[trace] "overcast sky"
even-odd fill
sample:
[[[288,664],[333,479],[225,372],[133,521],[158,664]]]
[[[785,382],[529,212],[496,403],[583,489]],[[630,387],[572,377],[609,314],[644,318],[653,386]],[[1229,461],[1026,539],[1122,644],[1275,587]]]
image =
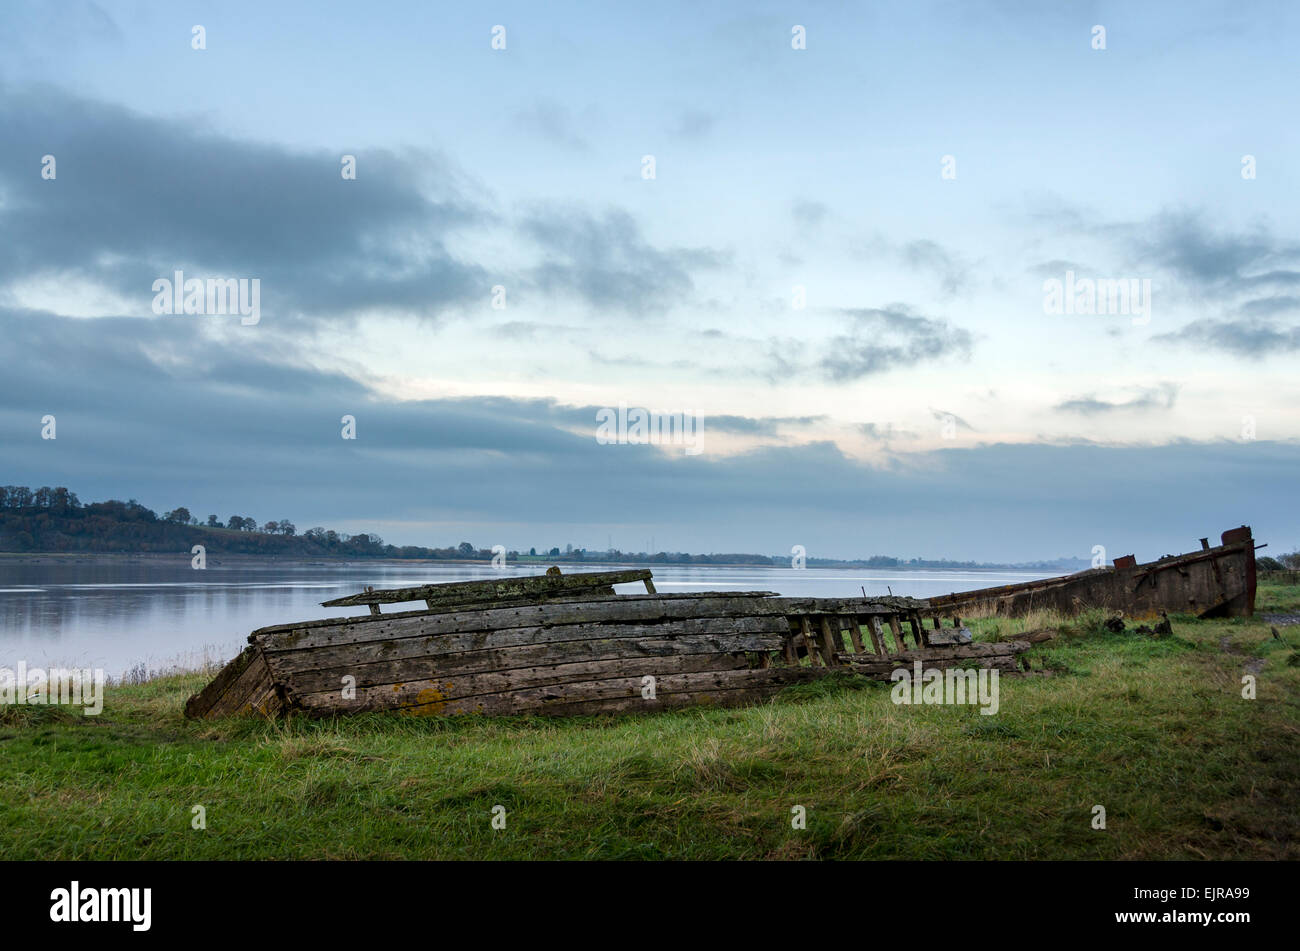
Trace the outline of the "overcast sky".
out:
[[[778,553],[802,544],[813,558],[887,554],[1003,561],[1135,552],[1141,560],[1195,547],[1197,538],[1248,522],[1275,552],[1300,547],[1296,493],[1300,454],[1300,140],[1295,109],[1299,8],[1286,3],[899,3],[573,4],[5,2],[0,18],[0,482],[69,485],[85,499],[134,497],[151,506],[375,532],[394,544],[618,547]],[[261,317],[154,314],[154,282],[179,269],[189,278],[259,279]],[[622,405],[704,417],[698,447],[598,443],[597,412]],[[1070,277],[1150,286],[1147,313],[1052,313],[1045,283]],[[57,418],[57,439],[40,438],[45,415]],[[356,417],[356,440],[342,439],[342,416]],[[343,178],[343,155],[355,156],[356,180]]]

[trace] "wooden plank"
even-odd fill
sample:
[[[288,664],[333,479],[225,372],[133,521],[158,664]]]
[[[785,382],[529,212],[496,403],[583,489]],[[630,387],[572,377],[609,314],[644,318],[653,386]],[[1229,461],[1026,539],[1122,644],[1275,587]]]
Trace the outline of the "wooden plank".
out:
[[[828,667],[838,665],[834,655],[842,648],[836,643],[839,633],[834,627],[832,621],[832,615],[822,615],[820,619],[821,641],[823,657]]]
[[[781,598],[771,591],[735,591],[731,592],[692,592],[688,593],[619,595],[613,598],[592,597],[590,593],[549,597],[541,604],[590,604],[680,601],[694,603],[705,602],[706,608],[720,599],[751,600],[761,599],[762,604],[733,613],[756,614],[784,614],[789,615],[830,613],[889,614],[897,609],[893,606],[871,601],[838,599]],[[256,630],[249,635],[249,643],[257,643],[260,636],[371,620],[366,614],[340,618],[328,618],[268,626]],[[440,604],[431,610],[443,614],[461,614],[474,611],[501,610],[540,604],[535,599],[515,598],[492,602],[459,602],[452,604]],[[389,619],[428,617],[430,610],[426,609],[384,614]],[[894,601],[908,601],[910,610],[925,608],[926,602],[896,597]]]
[[[583,716],[643,715],[688,707],[713,707],[724,708],[757,703],[770,698],[782,689],[782,684],[749,688],[719,689],[658,695],[654,701],[645,701],[638,698],[617,698],[567,703],[552,703],[538,709],[526,710],[526,714],[548,717]]]
[[[844,619],[849,631],[853,647],[855,653],[860,654],[864,654],[865,650],[858,618],[854,615],[848,615]]]
[[[785,663],[790,666],[796,666],[799,662],[796,640],[799,635],[797,631],[796,626],[791,624],[787,620],[787,629],[782,648],[782,653]]]
[[[271,718],[280,714],[284,707],[282,699],[280,686],[272,679],[268,679],[264,688],[259,693],[252,695],[236,714],[255,714],[265,717]]]
[[[268,651],[268,657],[278,672],[317,669],[430,656],[454,656],[495,651],[504,648],[535,645],[545,649],[562,643],[619,640],[632,644],[666,638],[690,638],[703,635],[780,637],[786,629],[784,618],[688,618],[657,624],[602,625],[598,624],[519,628],[411,637],[326,646],[304,650]]]
[[[386,615],[379,617],[339,618],[334,624],[254,632],[250,637],[251,642],[270,651],[296,650],[369,641],[476,631],[498,631],[512,628],[541,627],[608,622],[623,624],[654,623],[688,618],[774,616],[783,613],[767,608],[767,598],[709,598],[678,600],[655,596],[645,596],[576,603],[540,603],[483,611],[470,610],[441,614],[416,613],[404,616]]]
[[[625,651],[630,655],[666,651],[665,641],[679,643],[672,651],[689,652],[711,649],[713,645],[735,645],[737,649],[777,649],[783,633],[763,628],[771,623],[770,619],[692,619],[665,625],[580,628],[521,629],[385,641],[293,652],[268,652],[267,657],[281,677],[295,671],[354,667],[377,662],[402,662],[432,657],[449,665],[491,663],[493,655],[512,648],[533,647],[544,663],[545,656],[560,657],[566,653],[596,650]],[[503,662],[511,655],[502,654]]]
[[[443,597],[413,598],[412,601],[423,600],[426,611],[444,611],[462,609],[482,609],[522,604],[568,600],[589,601],[617,597],[613,586],[593,586],[570,591],[563,591],[551,594],[540,593],[527,595],[519,595],[497,598],[493,597],[460,595]],[[321,606],[339,606],[326,603]],[[390,603],[388,602],[372,602],[371,607],[376,603]]]
[[[237,714],[245,708],[249,700],[256,696],[260,696],[272,682],[272,676],[262,653],[258,651],[240,675],[209,709],[204,718],[210,719]]]
[[[653,701],[644,700],[639,696],[568,702],[553,702],[524,709],[495,710],[495,715],[520,714],[547,717],[643,715],[690,707],[721,708],[760,703],[771,699],[789,684],[760,684],[752,687],[733,687],[664,694],[660,692]],[[798,669],[806,679],[817,679],[830,672],[822,668],[799,667]],[[406,708],[402,713],[414,715],[429,715],[420,708]],[[467,713],[485,713],[481,710],[474,710]]]
[[[692,655],[674,657],[606,660],[450,676],[436,675],[390,683],[362,686],[358,683],[355,700],[343,701],[337,682],[325,690],[299,690],[294,682],[294,693],[308,709],[322,704],[349,711],[391,709],[428,703],[458,701],[470,698],[580,684],[603,683],[609,680],[635,682],[638,696],[646,675],[655,676],[657,691],[660,683],[680,675],[728,671],[750,671],[751,667],[747,655],[740,653]]]
[[[713,688],[726,689],[764,684],[788,685],[813,679],[802,668],[771,668],[767,669],[718,670],[657,677],[656,692],[659,696],[676,692]],[[640,699],[641,683],[640,677],[632,677],[562,685],[554,688],[541,688],[512,692],[511,697],[552,701],[569,697],[585,700],[605,697],[634,696]]]
[[[878,645],[881,656],[887,656],[892,653],[887,647],[884,639],[881,621],[879,616],[872,616],[868,618],[868,622],[872,635],[873,642]]]
[[[812,626],[809,617],[803,616],[799,618],[800,626],[800,632],[805,644],[810,666],[816,667],[820,659],[824,666],[824,661],[812,630]]]
[[[357,686],[388,684],[424,678],[450,678],[477,673],[516,670],[539,670],[546,667],[581,662],[609,661],[613,663],[648,660],[669,666],[682,656],[736,654],[776,650],[782,639],[780,634],[722,634],[675,638],[639,639],[625,638],[577,641],[554,644],[532,644],[497,649],[381,660],[362,664],[351,662],[331,667],[287,669],[282,665],[286,659],[296,659],[294,655],[268,655],[268,661],[276,677],[291,685],[296,694],[334,689],[345,675],[354,677]]]
[[[878,623],[872,623],[872,618],[867,618],[867,628],[874,655],[885,657],[887,653]]]
[[[938,631],[929,632],[928,641],[928,646],[943,646],[970,643],[971,639],[970,632],[955,628],[945,628]]]
[[[971,659],[953,658],[937,659],[923,662],[923,670],[946,670],[952,668],[969,668],[973,666],[982,669],[998,670],[999,672],[1016,673],[1018,669],[1016,656],[1000,656],[980,659],[977,665]],[[894,671],[898,669],[913,670],[915,665],[899,661],[885,660],[852,665],[853,673],[873,679],[885,681],[890,680]]]
[[[912,613],[909,617],[909,622],[912,629],[914,641],[920,647],[927,647],[931,645],[923,621],[918,613]]]
[[[799,683],[805,683],[826,676],[829,670],[800,667],[796,668],[776,668],[743,672],[752,676],[748,680],[712,688],[684,691],[658,691],[655,700],[644,700],[640,696],[603,698],[572,702],[550,701],[517,712],[542,716],[562,716],[621,713],[643,714],[663,710],[697,706],[711,706],[726,707],[759,702],[769,699],[786,687]],[[780,679],[755,682],[752,675],[769,674],[784,674]]]
[[[769,607],[779,607],[789,614],[830,614],[887,615],[925,609],[929,606],[927,602],[902,596],[872,596],[868,598],[823,598],[801,597],[777,597],[769,599]]]
[[[907,650],[902,628],[898,615],[890,615],[888,621],[892,635],[900,651]],[[916,646],[920,646],[919,641]]]
[[[546,595],[588,588],[651,580],[651,569],[626,569],[617,571],[591,572],[552,575],[548,574],[467,582],[454,582],[395,589],[366,590],[358,594],[322,602],[322,606],[333,607],[358,606],[379,603],[396,603],[410,601],[440,601],[456,598],[484,599],[491,600],[509,597]]]
[[[185,708],[185,716],[191,718],[203,718],[215,703],[244,672],[250,664],[260,653],[259,648],[247,647],[221,669],[210,683],[199,692],[188,699]]]
[[[976,643],[924,649],[910,650],[882,659],[893,668],[919,659],[923,662],[947,659],[964,660],[1016,655],[1030,649],[1033,645],[1023,639],[997,643]],[[866,657],[854,666],[867,666],[881,663],[881,659]],[[853,663],[853,654],[841,654],[840,659]]]
[[[815,665],[812,659],[812,649],[802,631],[802,618],[787,618],[791,633],[791,642],[796,658],[796,662],[805,657],[809,659],[809,663]]]
[[[389,620],[427,617],[431,614],[455,614],[544,604],[584,604],[612,600],[603,596],[595,596],[589,592],[551,597],[541,602],[532,598],[503,599],[497,602],[457,602],[453,604],[440,604],[432,608],[387,613],[382,616]],[[775,597],[775,592],[765,591],[742,592],[698,592],[646,595],[618,595],[616,601],[682,601],[695,602],[723,597],[732,598],[766,599]],[[371,620],[369,614],[362,614],[272,625],[254,630],[247,638],[252,644],[263,635],[305,630]],[[781,611],[763,611],[759,613],[780,615]]]
[[[847,621],[844,615],[837,614],[832,617],[832,625],[837,634],[838,638],[839,649],[846,652],[854,650],[851,627],[851,623]]]
[[[395,710],[424,715],[479,713],[491,715],[510,715],[539,712],[571,705],[614,700],[627,701],[626,710],[655,709],[656,701],[643,700],[641,676],[629,676],[517,689],[506,692],[451,699],[426,693],[422,702],[408,702],[409,691],[389,692],[397,700],[391,701],[380,692],[366,697],[366,702],[383,705],[366,707],[359,702],[362,695],[358,690],[358,701],[343,705],[336,692],[303,696],[300,701],[303,709],[316,714],[369,709]],[[657,700],[681,693],[695,694],[719,691],[780,687],[810,680],[824,673],[801,668],[713,670],[668,675],[656,678]],[[427,689],[438,693],[438,682],[430,682]]]

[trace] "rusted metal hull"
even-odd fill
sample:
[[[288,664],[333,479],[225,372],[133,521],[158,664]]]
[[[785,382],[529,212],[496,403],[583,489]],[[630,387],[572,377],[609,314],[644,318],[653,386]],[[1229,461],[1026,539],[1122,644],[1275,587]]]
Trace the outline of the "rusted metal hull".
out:
[[[581,595],[569,583],[562,598],[558,584],[541,599],[521,604],[517,586],[476,606],[464,604],[465,586],[452,593],[457,603],[439,605],[438,586],[400,591],[401,600],[426,600],[427,610],[321,620],[264,628],[249,635],[250,646],[187,704],[186,715],[199,718],[300,712],[314,717],[385,710],[413,715],[573,715],[644,712],[694,705],[733,705],[761,700],[792,684],[814,680],[840,668],[883,680],[898,666],[966,664],[1007,667],[1028,645],[970,645],[964,631],[925,625],[921,615],[927,603],[906,598],[843,599],[779,598],[765,592],[613,596],[590,584]],[[371,607],[400,600],[394,593],[370,592],[354,597]]]
[[[1191,613],[1201,617],[1253,615],[1256,591],[1255,544],[1249,526],[1223,532],[1220,546],[1210,547],[1205,539],[1201,550],[1139,565],[1133,555],[1116,559],[1113,566],[1060,577],[928,598],[928,613],[962,617],[999,616],[1019,617],[1038,610],[1072,615],[1089,608],[1116,610],[1136,619],[1164,613]]]

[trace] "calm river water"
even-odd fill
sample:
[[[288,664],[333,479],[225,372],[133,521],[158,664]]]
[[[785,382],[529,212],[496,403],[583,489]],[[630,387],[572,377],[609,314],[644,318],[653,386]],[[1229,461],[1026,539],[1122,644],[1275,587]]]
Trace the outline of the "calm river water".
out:
[[[319,602],[356,592],[368,585],[383,588],[541,573],[541,568],[494,570],[489,565],[361,563],[337,564],[211,565],[205,570],[140,560],[106,563],[35,565],[0,565],[0,666],[13,667],[21,660],[32,666],[100,667],[112,678],[142,666],[151,671],[197,667],[207,661],[223,662],[244,646],[248,632],[262,626],[324,617],[363,613],[355,609],[321,609]],[[922,597],[1042,577],[1033,573],[742,567],[735,568],[654,566],[655,587],[662,593],[717,590],[771,591],[788,596],[845,597],[888,593]],[[618,586],[620,593],[644,592],[642,584]]]

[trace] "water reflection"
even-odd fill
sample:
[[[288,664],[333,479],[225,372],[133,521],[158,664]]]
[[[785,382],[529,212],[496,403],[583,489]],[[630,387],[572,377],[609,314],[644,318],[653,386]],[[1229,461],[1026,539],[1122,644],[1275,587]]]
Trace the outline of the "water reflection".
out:
[[[494,570],[488,565],[370,564],[242,566],[212,565],[200,572],[187,565],[128,561],[110,564],[7,565],[0,569],[0,666],[12,666],[24,659],[29,665],[103,667],[113,677],[141,663],[154,670],[228,659],[245,644],[248,632],[259,627],[298,620],[360,613],[355,609],[321,609],[319,602],[356,592],[365,586],[395,587],[541,573],[541,568]],[[773,591],[781,595],[839,597],[893,593],[921,597],[1025,580],[1041,575],[1011,572],[895,571],[848,569],[656,566],[655,587],[663,593],[717,590]],[[645,590],[637,584],[618,587],[624,593]]]

